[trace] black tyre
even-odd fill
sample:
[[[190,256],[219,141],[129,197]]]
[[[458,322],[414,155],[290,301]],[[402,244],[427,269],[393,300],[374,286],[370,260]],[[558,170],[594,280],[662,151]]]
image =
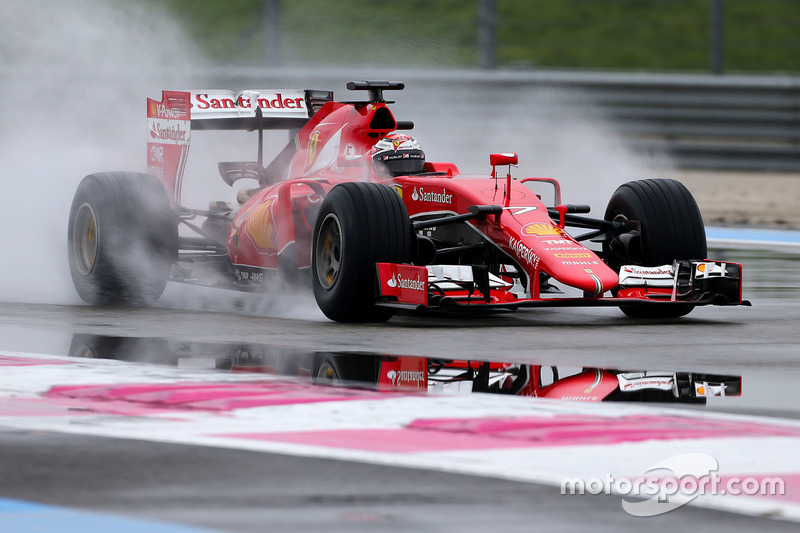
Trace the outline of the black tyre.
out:
[[[647,266],[658,266],[671,263],[675,260],[706,258],[707,248],[704,225],[700,211],[692,195],[681,182],[670,179],[648,179],[625,183],[618,188],[611,197],[605,215],[606,220],[629,220],[638,223],[638,230],[618,235],[603,245],[604,257],[609,266],[618,270],[624,264]],[[693,308],[687,305],[640,307],[620,306],[621,310],[627,315],[636,318],[674,318],[688,314]]]
[[[379,381],[380,356],[371,354],[359,353],[339,353],[335,354],[323,353],[316,353],[314,357],[312,368],[312,383],[320,385],[346,385],[360,387],[375,387]]]
[[[164,187],[158,179],[148,174],[115,172],[91,174],[82,180],[75,194],[68,222],[68,250],[70,271],[78,295],[88,303],[97,305],[142,304],[154,301],[162,294],[178,252],[178,240],[177,217],[170,205]]]
[[[74,334],[72,340],[69,351],[69,357],[86,358],[97,358],[161,364],[177,365],[178,359],[170,349],[169,344],[165,339],[154,338],[121,337],[87,334]]]
[[[376,262],[408,263],[411,257],[413,233],[406,207],[397,193],[387,186],[370,183],[344,183],[333,188],[323,201],[315,225],[312,240],[312,257],[311,272],[314,295],[319,307],[328,318],[341,322],[382,322],[393,316],[394,310],[375,306],[377,283]]]

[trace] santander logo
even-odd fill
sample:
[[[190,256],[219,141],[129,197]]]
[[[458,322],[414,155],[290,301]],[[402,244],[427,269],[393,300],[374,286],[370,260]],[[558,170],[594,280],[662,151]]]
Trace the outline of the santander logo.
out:
[[[391,370],[387,372],[387,377],[391,382],[393,386],[401,386],[403,382],[412,384],[418,387],[424,382],[426,377],[424,372],[420,371],[409,371],[403,370],[399,371]]]
[[[422,280],[418,277],[415,279],[404,278],[397,274],[398,275],[393,274],[391,279],[386,282],[387,285],[392,288],[397,288],[421,291],[427,291],[427,282]]]
[[[411,198],[415,201],[424,201],[426,202],[452,204],[453,195],[447,192],[444,188],[441,193],[435,192],[426,192],[423,187],[419,187],[419,192],[415,186]]]
[[[671,268],[666,266],[664,267],[659,267],[647,268],[632,266],[627,266],[623,268],[624,272],[636,275],[647,276],[672,276],[673,272]]]

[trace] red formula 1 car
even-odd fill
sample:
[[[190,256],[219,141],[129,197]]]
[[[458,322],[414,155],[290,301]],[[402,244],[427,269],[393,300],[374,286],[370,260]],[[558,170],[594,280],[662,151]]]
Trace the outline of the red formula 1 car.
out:
[[[589,206],[562,204],[559,182],[544,178],[516,179],[510,175],[518,156],[512,153],[490,154],[491,174],[462,176],[455,164],[428,161],[414,138],[397,131],[413,129],[413,123],[396,120],[382,93],[404,88],[400,82],[350,82],[347,89],[368,91],[366,101],[335,102],[332,92],[310,90],[164,91],[162,101],[148,100],[148,173],[100,173],[87,176],[78,187],[69,217],[69,265],[78,294],[90,304],[146,303],[160,296],[168,280],[254,291],[279,279],[310,283],[319,307],[333,321],[385,321],[399,309],[459,312],[559,306],[617,306],[631,317],[680,317],[700,305],[742,305],[741,264],[707,260],[704,226],[695,201],[683,185],[673,180],[646,180],[624,183],[612,196],[602,219],[587,217]],[[208,211],[181,207],[181,188],[191,133],[204,130],[246,130],[258,133],[257,161],[219,162],[219,173],[228,185],[249,177],[257,185],[239,192],[239,205],[213,201]],[[290,141],[271,162],[264,163],[264,130],[288,130]]]

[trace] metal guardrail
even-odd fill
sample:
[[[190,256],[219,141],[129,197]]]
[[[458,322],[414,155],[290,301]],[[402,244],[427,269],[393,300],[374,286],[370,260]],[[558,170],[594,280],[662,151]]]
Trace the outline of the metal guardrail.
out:
[[[599,113],[610,119],[610,123],[634,148],[642,151],[668,154],[678,166],[685,168],[760,171],[800,172],[800,76],[756,76],[585,72],[573,71],[455,70],[379,69],[344,67],[296,69],[232,68],[214,71],[212,77],[224,85],[263,85],[264,80],[279,81],[290,86],[306,86],[312,81],[328,88],[341,86],[350,79],[363,79],[366,73],[374,78],[396,78],[408,82],[409,87],[419,85],[447,91],[450,97],[457,98],[459,87],[482,88],[493,92],[546,89],[558,91],[588,113]]]
[[[601,107],[607,111],[618,131],[628,138],[633,147],[640,150],[668,153],[679,166],[687,168],[795,172],[800,172],[800,78],[779,77],[657,76],[642,76],[620,75],[615,78],[576,83],[576,87],[584,91]]]

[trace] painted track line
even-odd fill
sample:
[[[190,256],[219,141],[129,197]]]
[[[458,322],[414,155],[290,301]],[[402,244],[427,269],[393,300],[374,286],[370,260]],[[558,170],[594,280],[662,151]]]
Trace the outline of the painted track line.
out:
[[[708,245],[712,248],[755,249],[795,252],[800,252],[800,231],[790,230],[757,228],[737,227],[706,227],[706,234]]]
[[[39,533],[44,532],[75,533],[98,532],[132,533],[214,533],[218,530],[193,527],[122,517],[104,513],[84,511],[17,500],[0,498],[0,531],[11,533]]]

